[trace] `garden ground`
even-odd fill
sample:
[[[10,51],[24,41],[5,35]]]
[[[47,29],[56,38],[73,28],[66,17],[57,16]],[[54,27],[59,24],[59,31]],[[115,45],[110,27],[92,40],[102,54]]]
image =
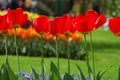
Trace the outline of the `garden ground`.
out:
[[[103,28],[99,29],[93,32],[93,44],[94,48],[95,58],[96,74],[98,71],[102,71],[106,69],[112,65],[114,66],[104,74],[106,75],[103,76],[104,80],[109,80],[111,77],[113,80],[117,80],[118,70],[118,68],[120,64],[120,57],[119,59],[120,53],[120,38],[115,36],[109,31],[104,31]],[[36,71],[40,72],[41,68],[40,69],[41,62],[40,64],[41,58],[37,57],[26,57],[20,56],[20,61],[21,71],[25,72],[29,72],[28,73],[32,70],[30,70],[30,66],[34,67]],[[71,73],[74,73],[76,77],[78,73],[77,69],[76,64],[80,64],[79,65],[82,69],[85,74],[87,73],[87,68],[86,63],[85,61],[77,60],[71,60]],[[12,68],[15,72],[18,72],[17,65],[17,58],[14,56],[9,56],[9,61]],[[60,59],[60,73],[63,74],[66,72],[67,72],[67,60],[65,59]],[[57,63],[57,59],[55,58],[45,58],[45,61],[46,73],[49,73],[50,63],[52,60],[55,63]],[[5,59],[5,56],[0,56],[0,66],[2,65]],[[88,44],[89,45],[89,36],[87,36]],[[90,63],[92,62],[91,59],[91,53],[90,56]],[[88,47],[89,50],[89,46]]]

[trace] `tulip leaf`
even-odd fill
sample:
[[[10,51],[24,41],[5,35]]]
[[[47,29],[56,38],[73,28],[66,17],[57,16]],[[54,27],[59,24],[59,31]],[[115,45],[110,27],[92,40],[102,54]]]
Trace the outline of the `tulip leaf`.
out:
[[[24,76],[19,79],[17,80],[36,80],[34,79],[30,79],[32,78],[28,76]],[[35,79],[38,80],[40,79]]]
[[[1,70],[0,68],[0,80],[1,80],[2,75]]]
[[[98,72],[97,77],[96,76],[97,80],[101,80],[100,76],[101,72]]]
[[[6,67],[4,63],[1,68],[1,74],[2,72],[1,80],[10,80],[7,68]]]
[[[64,80],[74,80],[72,76],[67,73],[64,75]]]
[[[25,76],[20,79],[21,80],[26,80],[26,77]]]
[[[11,80],[17,80],[17,77],[13,71],[10,67],[9,62],[8,64],[8,60],[6,60],[6,65],[5,65],[7,69],[10,79]]]
[[[113,65],[111,66],[102,72],[98,72],[96,79],[97,77],[97,80],[101,80],[102,76],[110,69],[114,66]]]
[[[32,71],[32,80],[40,80],[40,77],[39,76],[33,67],[31,67]]]
[[[87,65],[88,69],[91,74],[93,73],[89,63],[88,62],[87,60]]]
[[[118,80],[120,80],[120,65],[119,67],[118,78]]]
[[[58,70],[54,63],[51,61],[50,72],[50,80],[60,80],[60,75]]]
[[[59,80],[59,78],[54,74],[56,73],[51,72],[50,75],[49,80]]]
[[[85,80],[85,76],[82,71],[80,67],[77,65],[76,65],[78,69],[79,73],[79,75],[78,75],[80,80]]]

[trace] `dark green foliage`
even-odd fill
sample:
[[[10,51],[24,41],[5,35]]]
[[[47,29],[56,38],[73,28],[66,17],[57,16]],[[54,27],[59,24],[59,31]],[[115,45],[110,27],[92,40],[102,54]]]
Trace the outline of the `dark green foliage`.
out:
[[[38,38],[30,38],[26,41],[23,39],[19,37],[17,37],[18,50],[19,54],[19,55],[28,56],[41,56],[41,52],[40,47],[41,49],[40,39]],[[81,44],[77,43],[79,42],[73,41],[70,43],[71,60],[72,59],[85,59],[86,55],[87,54],[83,52],[85,52],[83,48],[82,50]],[[45,44],[41,47],[43,47],[44,55],[44,57],[56,57],[55,50],[55,41],[51,40],[48,41],[44,40],[43,39],[43,44]],[[65,58],[67,57],[66,46],[66,41],[59,40],[58,43],[58,47],[59,47],[58,49],[59,57]],[[7,37],[8,51],[10,55],[15,55],[15,48],[14,41],[13,37]],[[1,52],[0,55],[4,53],[5,53],[4,44],[4,39],[1,35],[0,38],[0,45],[1,43],[0,52]]]
[[[78,70],[78,74],[79,80],[85,80],[85,76],[82,71],[80,67],[77,65]]]
[[[94,74],[93,73],[92,69],[89,63],[87,61],[88,72],[89,70],[90,74]]]
[[[118,76],[118,80],[120,80],[120,65],[119,67]]]
[[[60,80],[60,74],[57,68],[53,62],[51,62],[50,71],[50,73],[49,80]]]
[[[101,72],[98,72],[97,77],[96,75],[96,80],[101,80],[101,79],[106,72],[114,66],[110,66],[109,68]]]
[[[0,68],[0,80],[1,80],[2,75],[1,70]]]
[[[6,64],[5,65],[7,69],[10,79],[11,80],[17,80],[17,78],[18,78],[10,67],[9,62],[8,64],[8,60],[6,60]]]
[[[74,80],[71,75],[70,76],[67,72],[64,76],[64,80]]]
[[[4,63],[1,68],[1,74],[2,72],[1,79],[2,80],[10,80],[9,74],[7,69]]]
[[[40,78],[38,74],[33,67],[31,67],[32,73],[31,72],[32,76],[32,80],[40,80]]]
[[[2,65],[0,72],[0,80],[17,80],[18,78],[16,74],[15,76],[15,74],[10,67],[8,61],[6,60],[5,64]]]

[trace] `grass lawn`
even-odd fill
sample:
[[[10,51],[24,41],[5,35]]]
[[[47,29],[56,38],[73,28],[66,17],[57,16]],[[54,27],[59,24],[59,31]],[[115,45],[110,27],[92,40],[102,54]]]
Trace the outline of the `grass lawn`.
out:
[[[112,65],[114,66],[104,74],[106,75],[103,76],[104,80],[108,80],[108,79],[112,78],[112,80],[117,80],[118,72],[118,68],[120,64],[120,39],[119,37],[115,37],[110,31],[105,31],[101,28],[102,29],[99,29],[93,32],[93,43],[95,55],[95,59],[96,73],[99,71],[102,71],[106,69]],[[34,67],[39,73],[41,69],[40,66],[41,63],[40,62],[41,58],[37,57],[24,57],[20,56],[20,61],[21,71],[30,73],[30,66]],[[76,64],[79,64],[85,74],[87,73],[87,67],[85,61],[77,60],[71,60],[71,73],[74,73],[77,77],[78,72],[76,66]],[[9,56],[9,61],[12,68],[15,72],[18,72],[17,65],[17,58],[14,56]],[[66,72],[67,72],[67,60],[65,59],[60,59],[60,73],[62,74]],[[50,66],[50,62],[52,61],[56,64],[57,63],[57,59],[55,58],[45,58],[45,61],[46,73],[49,73]],[[5,59],[5,56],[0,56],[0,66],[2,65]],[[87,39],[88,41],[89,42],[89,36],[87,36]],[[91,59],[91,53],[90,56],[90,62],[92,62]],[[88,43],[88,45],[90,44]],[[88,47],[89,50],[89,46]]]

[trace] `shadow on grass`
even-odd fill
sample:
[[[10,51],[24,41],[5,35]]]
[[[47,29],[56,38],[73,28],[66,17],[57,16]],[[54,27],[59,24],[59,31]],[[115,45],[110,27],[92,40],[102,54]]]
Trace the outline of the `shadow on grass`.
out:
[[[101,41],[103,42],[98,41],[100,42],[97,41],[95,42],[93,42],[93,49],[96,50],[111,49],[115,49],[118,50],[116,49],[120,50],[120,43],[107,42],[105,42]]]

